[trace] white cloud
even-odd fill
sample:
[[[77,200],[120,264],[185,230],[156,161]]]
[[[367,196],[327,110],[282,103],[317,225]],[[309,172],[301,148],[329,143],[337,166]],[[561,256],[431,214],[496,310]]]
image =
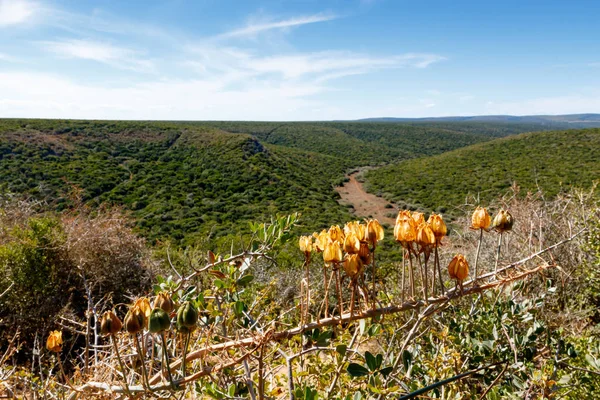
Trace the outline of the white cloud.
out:
[[[138,58],[138,52],[130,49],[120,47],[105,43],[87,40],[80,40],[74,39],[72,40],[39,42],[44,49],[57,55],[68,58],[76,58],[90,60],[110,65],[114,67],[141,72],[152,72],[154,68],[153,63],[149,60],[142,59]]]
[[[25,22],[34,16],[38,8],[37,3],[24,0],[0,0],[0,28],[8,26],[20,24]]]
[[[0,53],[0,61],[7,62],[11,62],[11,63],[20,61],[17,58],[5,53]]]
[[[0,117],[16,117],[106,119],[244,119],[280,120],[296,119],[303,114],[306,119],[326,117],[322,115],[313,116],[307,112],[321,103],[309,98],[326,89],[316,85],[309,85],[302,83],[251,84],[239,89],[227,89],[222,82],[216,82],[211,79],[201,80],[174,80],[151,82],[120,87],[110,88],[100,86],[79,84],[62,77],[45,74],[10,72],[0,74]]]
[[[303,25],[328,21],[337,18],[337,16],[325,14],[315,14],[315,15],[295,17],[280,21],[256,23],[250,23],[246,26],[242,28],[223,33],[215,37],[217,39],[236,38],[243,37],[252,37],[259,33],[275,29],[282,30]]]
[[[220,72],[236,73],[241,76],[275,75],[277,79],[306,79],[316,82],[322,82],[350,75],[365,74],[376,70],[405,67],[424,68],[435,62],[443,60],[444,57],[432,54],[421,54],[411,53],[403,55],[382,57],[359,53],[336,51],[328,51],[260,56],[235,47],[219,47],[205,44],[187,48],[191,56],[185,61],[185,65],[193,68],[200,74]]]

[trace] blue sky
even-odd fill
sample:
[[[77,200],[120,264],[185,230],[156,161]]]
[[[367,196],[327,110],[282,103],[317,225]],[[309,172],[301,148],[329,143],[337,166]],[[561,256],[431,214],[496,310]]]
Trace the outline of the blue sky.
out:
[[[600,112],[600,1],[572,0],[471,1],[333,0],[264,1],[190,0],[152,1],[0,0],[0,117],[199,120],[329,120],[386,116],[403,117],[497,114],[554,114]]]

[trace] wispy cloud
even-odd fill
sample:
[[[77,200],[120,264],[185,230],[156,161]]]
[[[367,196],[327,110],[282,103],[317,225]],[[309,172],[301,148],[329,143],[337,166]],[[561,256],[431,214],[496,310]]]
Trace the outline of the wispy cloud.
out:
[[[0,28],[24,23],[34,16],[39,7],[37,3],[25,0],[0,0]]]
[[[131,70],[139,72],[152,72],[154,69],[154,64],[149,60],[139,58],[139,53],[133,50],[106,43],[88,40],[74,39],[69,40],[57,41],[47,41],[39,42],[45,50],[62,57],[90,60],[106,64],[117,68]]]
[[[446,58],[433,54],[420,54],[412,53],[394,56],[374,56],[367,54],[339,51],[331,51],[296,53],[292,54],[256,55],[242,49],[231,47],[220,47],[209,45],[200,45],[188,48],[190,55],[187,61],[187,65],[193,67],[201,74],[227,71],[228,72],[236,71],[255,76],[273,76],[277,79],[291,80],[306,79],[315,82],[322,82],[350,75],[365,74],[376,70],[406,67],[423,68]]]
[[[300,16],[278,21],[263,22],[257,23],[250,23],[246,26],[242,28],[233,30],[216,36],[216,39],[236,38],[245,37],[251,37],[263,32],[277,29],[278,30],[282,30],[309,24],[328,21],[338,18],[337,16],[330,14],[314,14],[316,15]]]
[[[0,51],[0,61],[7,62],[11,62],[11,63],[20,61],[17,58],[12,56],[8,54],[2,53]]]

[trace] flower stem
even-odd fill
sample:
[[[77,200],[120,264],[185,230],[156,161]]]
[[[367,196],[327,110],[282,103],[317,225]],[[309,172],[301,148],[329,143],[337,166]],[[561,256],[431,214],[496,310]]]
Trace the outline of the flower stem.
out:
[[[440,284],[441,294],[444,295],[445,295],[445,291],[444,284],[442,276],[440,263],[437,245],[436,245],[435,249],[435,253],[434,258],[435,256],[435,263],[437,266]]]
[[[111,333],[111,340],[113,344],[115,351],[123,376],[125,390],[128,396],[132,398],[132,396],[129,390],[126,373],[125,367],[123,362],[121,358],[118,346],[115,335]]]
[[[502,239],[502,232],[500,232],[498,240],[497,252],[496,254],[495,269],[495,273],[497,273],[499,260],[500,253],[501,249]]]
[[[342,295],[340,278],[339,265],[336,264],[335,269],[335,274],[337,294],[338,298],[339,308],[339,317],[342,318],[343,312],[343,299]]]
[[[191,335],[191,331],[187,332],[186,337],[184,343],[183,353],[182,364],[182,375],[184,379],[186,376],[186,362],[187,352]]]
[[[377,296],[376,285],[376,275],[375,254],[375,243],[373,249],[372,271],[372,280],[373,278],[372,287],[373,287],[372,308],[374,311],[376,308],[376,300]]]
[[[329,308],[328,299],[328,286],[327,271],[325,263],[323,267],[324,283],[324,298],[325,304],[324,317],[327,318],[328,316],[328,306]]]
[[[170,383],[174,391],[176,389],[170,369],[170,363],[169,359],[167,346],[166,339],[164,331],[160,333],[162,341],[163,350],[166,367],[168,378]]]
[[[478,272],[478,261],[482,242],[483,234],[483,229],[480,229],[480,235],[479,239],[478,244],[475,261],[475,265],[474,269],[475,271],[475,275],[474,279],[473,286],[477,286]]]
[[[148,377],[145,364],[145,358],[142,353],[141,348],[137,334],[134,334],[134,340],[136,348],[136,350],[140,359],[142,371],[142,378],[143,384],[146,388],[150,388],[149,387]]]
[[[408,251],[409,259],[409,277],[411,288],[411,297],[414,301],[415,293],[415,288],[414,273],[414,269],[413,267],[411,250],[410,247]]]
[[[402,264],[401,286],[401,303],[404,303],[405,297],[405,279],[406,259],[406,252],[403,251]]]

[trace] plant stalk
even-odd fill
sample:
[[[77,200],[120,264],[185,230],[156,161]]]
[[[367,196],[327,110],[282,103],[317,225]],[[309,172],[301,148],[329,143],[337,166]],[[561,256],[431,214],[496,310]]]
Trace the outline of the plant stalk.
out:
[[[148,380],[148,375],[146,369],[145,362],[145,358],[141,350],[141,348],[137,334],[134,334],[134,340],[136,348],[136,350],[140,359],[142,371],[142,379],[143,385],[147,388],[151,387],[150,386]],[[143,331],[142,334],[143,336]]]
[[[495,273],[497,273],[498,268],[499,258],[501,250],[502,238],[503,233],[501,231],[499,234],[497,249],[495,264]]]
[[[185,338],[184,343],[183,353],[182,364],[182,375],[184,379],[186,376],[186,362],[187,352],[191,335],[191,331],[188,331]]]
[[[478,277],[478,261],[482,242],[483,234],[483,229],[480,229],[480,235],[479,239],[478,244],[475,261],[475,268],[474,266],[475,274],[473,283],[473,287],[478,285],[477,281]]]
[[[118,361],[123,375],[124,387],[126,392],[129,397],[132,397],[131,393],[129,390],[126,373],[125,367],[123,362],[121,358],[118,346],[115,335],[111,333],[111,340],[113,344]]]
[[[164,331],[160,333],[162,341],[162,344],[167,373],[168,378],[170,383],[173,390],[177,390],[171,373],[170,364],[168,353],[167,345],[166,340],[165,333]]]

